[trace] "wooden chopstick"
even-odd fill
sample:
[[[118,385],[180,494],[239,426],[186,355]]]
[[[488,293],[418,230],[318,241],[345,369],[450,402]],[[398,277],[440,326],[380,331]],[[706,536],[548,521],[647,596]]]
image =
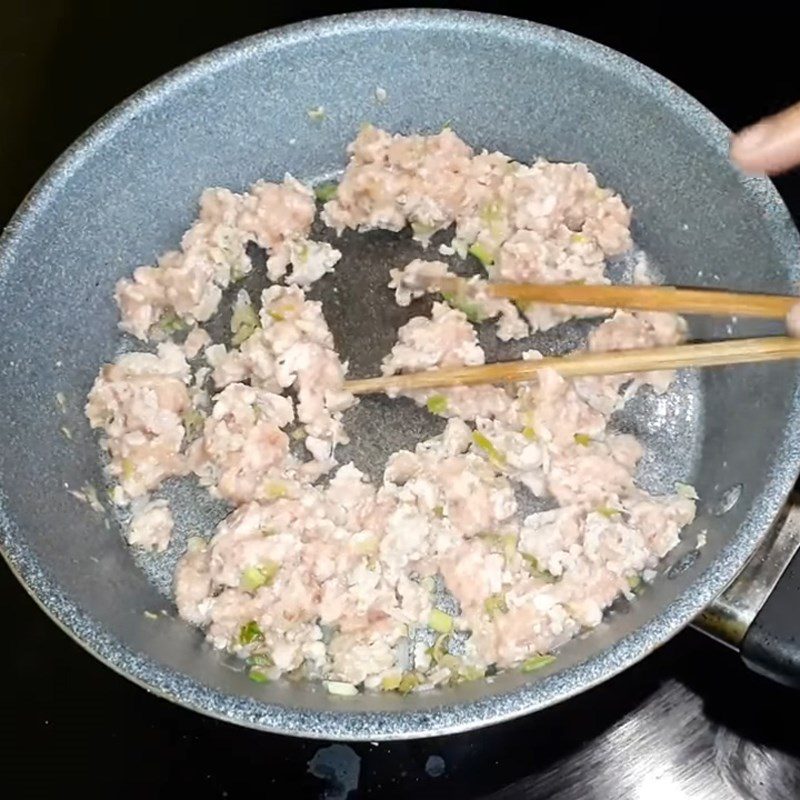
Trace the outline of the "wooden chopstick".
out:
[[[777,361],[800,358],[800,339],[780,336],[607,352],[584,352],[557,357],[546,357],[538,360],[503,362],[484,365],[448,368],[390,376],[345,381],[345,389],[356,395],[482,384],[500,384],[529,381],[542,368],[552,368],[565,377],[645,372],[690,367],[703,367],[745,363]]]
[[[487,293],[493,296],[527,302],[628,309],[723,316],[755,317],[769,319],[784,319],[792,306],[800,301],[800,297],[750,293],[743,293],[701,288],[680,288],[669,286],[558,284],[536,284],[490,283],[486,287]]]

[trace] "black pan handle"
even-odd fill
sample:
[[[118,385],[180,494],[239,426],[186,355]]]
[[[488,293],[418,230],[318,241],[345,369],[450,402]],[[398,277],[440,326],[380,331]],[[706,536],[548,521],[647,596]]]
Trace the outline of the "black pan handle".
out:
[[[785,685],[800,689],[800,495],[794,493],[768,535],[737,579],[696,621],[697,627],[717,639],[737,649],[749,668]]]
[[[747,630],[740,646],[740,653],[746,664],[755,671],[779,682],[800,689],[800,553],[795,553],[788,565]]]

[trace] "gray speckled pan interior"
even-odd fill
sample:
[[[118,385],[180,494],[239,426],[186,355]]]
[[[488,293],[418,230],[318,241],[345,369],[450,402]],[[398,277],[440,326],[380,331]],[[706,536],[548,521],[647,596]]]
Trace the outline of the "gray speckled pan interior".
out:
[[[514,674],[419,696],[330,697],[321,687],[278,683],[259,686],[205,645],[200,634],[174,618],[168,591],[169,558],[135,557],[122,543],[117,520],[75,501],[64,489],[103,484],[97,447],[80,409],[97,368],[127,344],[119,337],[111,294],[115,280],[177,242],[195,214],[198,193],[209,184],[240,189],[259,177],[280,178],[286,170],[307,181],[329,176],[343,168],[344,148],[364,120],[398,131],[435,131],[448,121],[468,142],[529,161],[534,155],[589,163],[602,182],[619,189],[635,211],[634,235],[669,282],[786,292],[798,278],[798,234],[771,183],[744,179],[726,162],[727,130],[705,109],[665,80],[623,56],[570,35],[539,26],[486,15],[417,11],[377,13],[321,20],[262,35],[214,52],[148,87],[106,117],[71,149],[33,190],[4,234],[0,255],[0,543],[9,564],[52,618],[108,665],[150,690],[198,711],[255,728],[325,738],[380,739],[431,735],[489,724],[550,705],[610,676],[639,659],[686,624],[733,578],[767,530],[795,479],[798,451],[797,369],[790,364],[727,368],[683,375],[670,395],[638,397],[616,424],[639,435],[650,449],[640,477],[649,488],[668,489],[676,478],[695,483],[702,498],[699,517],[663,568],[664,575],[633,604],[621,604],[596,631],[564,647],[556,664],[534,675]],[[385,272],[418,252],[407,238],[376,233],[344,240],[345,259],[319,287],[336,340],[357,375],[373,371],[408,313],[391,305]],[[372,398],[351,413],[355,462],[377,476],[387,452],[427,434],[431,421],[409,404]],[[225,511],[185,484],[166,487],[181,511],[180,537],[206,532]],[[693,319],[692,336],[707,339],[774,332],[775,325]],[[578,341],[586,328],[570,325],[531,343],[555,351]],[[311,121],[306,110],[321,105],[327,110],[322,123]],[[707,531],[707,547],[694,550],[698,532]],[[375,99],[378,85],[389,93],[383,104]],[[67,398],[64,412],[55,400],[59,391]],[[740,486],[738,503],[724,502]],[[144,611],[166,611],[153,621]]]

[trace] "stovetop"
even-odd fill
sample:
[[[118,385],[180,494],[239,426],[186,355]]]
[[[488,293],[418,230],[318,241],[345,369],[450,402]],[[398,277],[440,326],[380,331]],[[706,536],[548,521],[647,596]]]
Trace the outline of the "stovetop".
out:
[[[0,597],[6,646],[0,665],[0,780],[11,798],[77,790],[90,797],[191,797],[416,798],[643,800],[786,800],[800,797],[800,739],[790,723],[800,717],[800,695],[748,672],[735,653],[690,628],[636,667],[584,695],[530,717],[472,733],[422,741],[346,746],[257,733],[208,719],[146,694],[87,655],[45,617],[5,568],[0,568]],[[317,5],[299,2],[277,8],[230,2],[211,15],[195,3],[111,3],[74,0],[5,1],[0,9],[0,223],[4,223],[37,177],[70,141],[116,102],[166,70],[216,46],[266,28],[312,16],[368,7],[364,4]],[[590,12],[542,11],[535,19],[599,40],[655,68],[696,96],[733,128],[799,98],[800,86],[791,21],[773,9],[762,22],[753,9],[735,19],[681,15],[672,3],[650,2],[629,10],[605,4]],[[777,182],[791,209],[800,215],[800,175]],[[514,14],[511,4],[463,3],[459,6]]]

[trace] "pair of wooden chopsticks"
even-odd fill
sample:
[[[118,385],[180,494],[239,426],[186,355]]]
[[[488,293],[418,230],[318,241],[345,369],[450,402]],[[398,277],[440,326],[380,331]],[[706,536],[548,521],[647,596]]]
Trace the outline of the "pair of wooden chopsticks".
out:
[[[354,394],[365,394],[493,383],[511,383],[531,380],[540,369],[551,368],[566,377],[612,374],[786,360],[800,357],[800,339],[777,336],[710,343],[595,353],[585,352],[530,361],[501,362],[487,365],[449,368],[391,376],[348,381],[344,387]],[[678,313],[783,319],[800,298],[789,296],[729,292],[711,289],[689,289],[672,287],[568,284],[528,284],[496,283],[487,285],[485,291],[492,296],[520,301],[605,308],[617,308]]]

